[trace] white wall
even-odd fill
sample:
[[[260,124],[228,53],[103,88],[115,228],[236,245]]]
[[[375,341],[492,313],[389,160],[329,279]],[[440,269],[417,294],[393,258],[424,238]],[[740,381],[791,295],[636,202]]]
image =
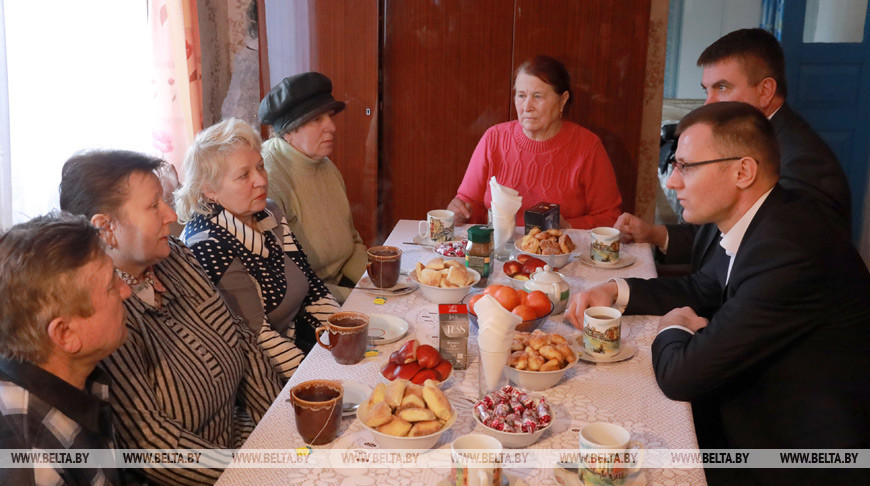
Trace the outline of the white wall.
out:
[[[706,97],[700,86],[701,80],[701,71],[696,64],[698,58],[702,51],[717,39],[730,32],[743,28],[759,27],[761,16],[761,0],[684,0],[677,77],[676,97],[694,99]]]

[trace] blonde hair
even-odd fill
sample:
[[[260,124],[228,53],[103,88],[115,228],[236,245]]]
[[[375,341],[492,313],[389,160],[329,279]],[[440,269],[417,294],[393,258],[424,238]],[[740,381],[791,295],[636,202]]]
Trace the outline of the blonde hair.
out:
[[[207,215],[211,213],[210,202],[203,192],[205,186],[215,186],[219,181],[225,168],[225,156],[234,150],[241,144],[259,153],[262,145],[262,139],[252,126],[241,120],[234,118],[229,118],[201,131],[197,134],[193,143],[186,152],[183,167],[185,176],[183,184],[175,193],[176,212],[180,222],[184,223],[191,220],[198,214]]]

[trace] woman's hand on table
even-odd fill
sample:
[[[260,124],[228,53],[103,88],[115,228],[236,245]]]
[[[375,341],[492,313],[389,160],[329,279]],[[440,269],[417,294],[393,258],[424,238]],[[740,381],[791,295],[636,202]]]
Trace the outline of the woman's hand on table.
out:
[[[576,294],[572,297],[566,312],[567,317],[574,327],[581,330],[583,329],[584,315],[585,310],[590,307],[600,306],[611,307],[616,300],[618,293],[618,287],[616,281],[609,281]]]
[[[453,212],[455,216],[454,219],[454,225],[457,226],[466,224],[471,218],[472,214],[471,210],[473,205],[458,198],[454,198],[448,205],[447,209]]]

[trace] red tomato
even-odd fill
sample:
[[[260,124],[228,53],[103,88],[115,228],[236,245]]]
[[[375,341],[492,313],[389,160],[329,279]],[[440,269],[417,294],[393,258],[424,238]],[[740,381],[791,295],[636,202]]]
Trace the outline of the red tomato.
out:
[[[534,309],[537,317],[542,317],[550,312],[551,306],[551,302],[548,296],[540,290],[536,290],[531,292],[527,295],[524,303]]]
[[[508,286],[504,286],[494,292],[493,297],[507,310],[511,311],[518,305],[522,303],[516,290]]]
[[[476,311],[474,309],[474,305],[486,294],[479,294],[470,298],[467,306],[470,313],[476,315]]]
[[[520,304],[515,307],[511,312],[520,316],[523,321],[529,321],[534,319],[538,317],[535,310],[530,305]]]

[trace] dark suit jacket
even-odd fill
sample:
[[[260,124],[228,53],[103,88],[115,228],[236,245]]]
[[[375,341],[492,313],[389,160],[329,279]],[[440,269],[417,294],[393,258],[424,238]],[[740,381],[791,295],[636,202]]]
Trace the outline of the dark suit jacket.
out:
[[[776,186],[749,225],[733,264],[729,284],[723,292],[722,278],[724,251],[717,252],[698,272],[686,277],[645,280],[629,279],[631,294],[626,314],[661,314],[684,305],[712,318],[708,326],[693,335],[677,328],[661,332],[652,343],[653,364],[659,385],[666,396],[706,407],[707,417],[719,417],[722,436],[712,441],[699,435],[699,442],[737,448],[866,448],[870,441],[870,273],[842,230],[832,223],[828,214],[811,200]]]
[[[851,196],[849,186],[843,170],[832,151],[824,141],[809,125],[806,121],[784,103],[771,119],[781,153],[781,166],[780,183],[784,188],[804,191],[833,212],[835,218],[848,233],[851,228]],[[709,258],[709,246],[718,230],[708,227],[699,242],[694,239],[700,226],[683,224],[684,225],[667,225],[669,239],[667,255],[656,250],[657,259],[663,263],[671,264],[692,262],[693,271],[697,270],[703,262],[702,258]]]

